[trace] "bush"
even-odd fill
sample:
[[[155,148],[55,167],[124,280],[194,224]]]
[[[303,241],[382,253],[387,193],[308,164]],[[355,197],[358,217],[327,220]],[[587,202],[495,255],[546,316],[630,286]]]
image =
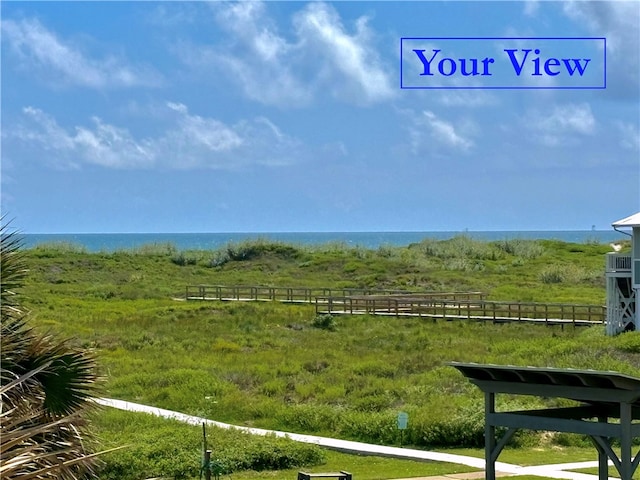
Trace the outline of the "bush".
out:
[[[229,256],[228,252],[224,251],[216,251],[213,256],[209,262],[209,267],[220,267],[228,263],[231,259]]]
[[[550,284],[563,283],[565,276],[563,271],[560,267],[556,266],[552,266],[545,269],[541,272],[540,277],[540,281],[546,284]]]
[[[188,256],[186,255],[182,252],[178,253],[180,254],[174,255],[171,259],[171,261],[175,264],[180,266],[195,265],[197,262],[197,258],[194,256]]]
[[[276,416],[277,423],[282,429],[305,433],[311,432],[318,433],[318,432],[335,433],[338,427],[340,412],[330,406],[324,405],[298,404],[279,410]]]
[[[293,246],[277,242],[271,242],[261,239],[249,240],[238,243],[229,243],[226,247],[226,254],[229,259],[235,261],[245,261],[257,258],[263,255],[271,253],[281,258],[288,259],[294,259],[299,257],[301,253],[299,249]]]
[[[534,259],[541,256],[544,252],[544,248],[537,240],[511,239],[509,240],[504,240],[494,243],[498,248],[506,253],[522,259]]]
[[[337,324],[332,314],[321,314],[316,316],[312,322],[313,327],[325,330],[334,331],[336,330]]]
[[[340,427],[342,435],[346,437],[369,443],[394,444],[397,438],[398,432],[396,421],[397,417],[396,413],[391,411],[381,412],[366,412],[350,411],[345,413],[342,424]]]
[[[202,429],[175,421],[144,414],[118,411],[109,409],[104,411],[97,419],[97,423],[117,437],[110,440],[129,444],[128,448],[105,455],[99,478],[106,480],[134,480],[155,476],[164,476],[176,479],[197,478],[200,472],[202,445]],[[212,460],[225,474],[246,470],[256,470],[281,469],[319,465],[325,461],[324,452],[316,445],[304,444],[273,436],[254,436],[240,431],[207,427],[208,448],[213,451]]]
[[[495,260],[499,259],[503,256],[503,252],[498,248],[492,244],[476,240],[464,235],[460,235],[448,240],[440,241],[432,239],[425,239],[416,246],[424,255],[436,257],[443,259],[489,260]]]

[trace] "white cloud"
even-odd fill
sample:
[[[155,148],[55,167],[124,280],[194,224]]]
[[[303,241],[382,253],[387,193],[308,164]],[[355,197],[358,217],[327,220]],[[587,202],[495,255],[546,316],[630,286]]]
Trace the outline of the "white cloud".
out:
[[[72,150],[76,152],[89,163],[111,168],[142,168],[150,166],[154,159],[153,144],[146,140],[137,142],[127,130],[103,123],[101,119],[93,117],[94,128],[90,129],[77,126],[75,135],[70,138],[72,142]]]
[[[636,0],[619,0],[611,2],[600,1],[592,2],[570,0],[562,3],[564,13],[569,17],[585,25],[593,32],[606,37],[608,50],[614,52],[631,47],[638,49],[637,43],[640,26],[640,6]]]
[[[432,112],[428,111],[423,112],[427,126],[430,127],[433,138],[442,143],[455,148],[459,148],[465,150],[471,147],[473,143],[459,134],[451,123],[445,121],[439,118]]]
[[[539,126],[544,130],[552,131],[573,132],[586,135],[593,133],[595,128],[595,119],[592,114],[589,104],[584,103],[579,105],[569,104],[562,106],[556,106],[550,115],[540,119]]]
[[[596,131],[596,121],[592,113],[590,105],[586,103],[580,104],[568,104],[555,106],[551,112],[537,110],[529,112],[522,121],[523,129],[532,131],[534,138],[548,146],[555,146],[571,144],[580,136],[590,136]]]
[[[201,13],[196,3],[186,2],[171,2],[170,7],[163,3],[158,4],[155,9],[152,9],[147,12],[146,21],[153,25],[161,27],[173,27],[186,24],[193,24],[197,22],[202,18]]]
[[[231,126],[215,119],[190,114],[184,104],[168,102],[165,109],[170,125],[156,137],[136,138],[129,130],[106,123],[97,117],[92,118],[92,126],[77,126],[71,130],[61,127],[53,117],[38,109],[29,106],[23,109],[26,123],[3,133],[4,139],[10,142],[14,140],[40,153],[58,168],[79,168],[84,164],[98,165],[106,168],[127,169],[145,169],[156,168],[183,169],[210,168],[230,170],[260,165],[265,166],[280,166],[298,162],[302,153],[299,142],[283,133],[275,124],[263,117],[243,121]]]
[[[478,90],[469,91],[457,90],[451,91],[443,91],[439,97],[439,102],[443,105],[451,107],[466,107],[470,108],[475,107],[492,106],[498,104],[498,98],[484,91]]]
[[[634,151],[640,151],[640,129],[637,125],[633,125],[628,123],[619,122],[618,127],[620,134],[620,144],[623,148],[628,149]]]
[[[539,9],[539,0],[525,0],[524,5],[524,14],[528,16],[535,16],[537,13]]]
[[[232,129],[217,120],[196,115],[189,115],[187,107],[182,104],[178,104],[169,102],[167,105],[170,109],[178,113],[177,124],[178,128],[172,130],[166,134],[165,141],[181,150],[190,146],[199,146],[212,152],[223,152],[240,147],[243,143],[242,138]]]
[[[287,42],[279,33],[266,14],[264,5],[260,2],[239,2],[228,4],[215,3],[211,5],[218,23],[221,27],[229,32],[229,37],[224,44],[212,46],[186,44],[176,52],[180,59],[190,66],[205,70],[212,67],[238,84],[247,97],[262,104],[293,107],[307,105],[312,97],[312,88],[294,73],[294,65],[298,62],[296,46]]]
[[[470,137],[470,132],[474,129],[472,125],[467,122],[460,122],[457,126],[439,117],[434,113],[430,111],[424,111],[417,115],[413,115],[413,121],[409,131],[411,139],[411,149],[412,153],[417,154],[424,150],[437,151],[445,150],[465,152],[472,148],[474,144]]]
[[[295,16],[298,35],[305,44],[315,52],[315,56],[324,59],[325,66],[334,83],[334,90],[342,94],[357,95],[362,101],[373,102],[390,99],[395,93],[388,75],[382,66],[377,52],[370,46],[373,35],[368,26],[366,17],[360,17],[356,23],[356,32],[350,36],[346,31],[337,12],[327,4],[313,2]]]
[[[311,3],[293,15],[293,29],[283,34],[268,14],[265,2],[213,3],[211,7],[218,24],[228,35],[216,45],[184,44],[175,50],[178,57],[188,65],[202,69],[214,69],[239,86],[246,97],[264,104],[287,107],[307,106],[317,96],[327,91],[347,103],[368,104],[391,99],[396,93],[373,45],[374,35],[363,16],[357,20],[352,34],[347,31],[335,9],[323,3]]]
[[[115,87],[156,86],[161,82],[160,76],[149,68],[129,65],[125,61],[112,57],[97,60],[87,57],[78,46],[60,39],[52,32],[47,29],[36,19],[18,21],[10,20],[3,20],[1,26],[3,41],[7,42],[20,61],[22,67],[30,71],[34,70],[42,74],[40,78],[44,81],[67,85],[74,85],[97,89]]]
[[[575,22],[585,26],[596,36],[606,38],[607,46],[607,62],[608,90],[613,92],[620,97],[637,99],[640,93],[640,3],[636,0],[600,1],[577,1],[573,0],[562,3],[564,13]]]

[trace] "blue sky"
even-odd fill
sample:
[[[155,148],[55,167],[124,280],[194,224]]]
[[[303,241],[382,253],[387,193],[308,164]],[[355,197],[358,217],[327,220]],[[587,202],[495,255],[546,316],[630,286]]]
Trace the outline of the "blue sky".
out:
[[[143,232],[396,231],[534,230],[610,229],[610,223],[640,210],[640,1],[596,2],[359,2],[2,2],[2,107],[2,211],[24,233]],[[400,39],[404,37],[606,37],[607,89],[400,89]],[[472,40],[455,44],[424,43],[456,58],[477,56],[485,47]],[[435,85],[462,85],[476,80],[453,76],[433,80]],[[546,76],[526,80],[530,86],[554,86],[557,78]],[[568,52],[573,46],[557,44],[562,54],[583,56],[598,52]],[[493,44],[486,54],[497,58],[503,45]],[[412,62],[411,51],[403,53],[403,62]]]

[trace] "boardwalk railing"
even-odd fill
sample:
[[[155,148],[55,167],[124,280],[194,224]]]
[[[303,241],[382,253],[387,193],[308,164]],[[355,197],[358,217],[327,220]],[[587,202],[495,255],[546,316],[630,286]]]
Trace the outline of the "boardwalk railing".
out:
[[[438,292],[412,293],[402,290],[386,290],[355,288],[317,288],[295,287],[274,287],[235,285],[187,285],[185,297],[188,300],[225,300],[248,301],[273,301],[303,303],[316,303],[316,297],[341,297],[378,296],[383,297],[392,296],[396,298],[408,298],[461,300],[484,299],[486,294],[479,292]]]
[[[345,288],[347,289],[288,287],[248,286],[200,285],[187,285],[185,297],[188,300],[216,300],[255,301],[275,301],[301,303],[314,303],[317,296],[346,296],[369,295],[409,295],[411,292],[398,290],[366,289]],[[435,293],[429,294],[439,298],[457,298],[450,295],[468,295],[468,293],[451,294],[447,293]],[[484,295],[479,292],[474,295]]]
[[[382,297],[372,296],[350,297],[317,296],[315,306],[317,314],[363,314],[425,317],[436,319],[463,319],[498,322],[524,321],[550,324],[572,324],[576,326],[598,324],[603,324],[606,318],[606,306],[576,304],[505,302],[480,299],[462,299],[422,298],[414,296],[399,297],[395,296]]]
[[[363,314],[397,316],[411,316],[445,320],[462,319],[499,322],[521,321],[550,324],[572,324],[576,326],[606,323],[606,307],[597,305],[491,301],[486,301],[486,294],[479,292],[412,292],[393,290],[252,286],[188,285],[186,289],[185,299],[190,300],[248,301],[277,301],[291,303],[307,303],[315,305],[316,314]]]

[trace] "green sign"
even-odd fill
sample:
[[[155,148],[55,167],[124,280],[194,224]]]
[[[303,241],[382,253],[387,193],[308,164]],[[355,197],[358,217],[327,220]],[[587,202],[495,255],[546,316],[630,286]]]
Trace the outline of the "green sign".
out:
[[[397,419],[397,423],[398,429],[403,430],[407,428],[408,420],[408,414],[404,412],[400,412],[398,415]]]

